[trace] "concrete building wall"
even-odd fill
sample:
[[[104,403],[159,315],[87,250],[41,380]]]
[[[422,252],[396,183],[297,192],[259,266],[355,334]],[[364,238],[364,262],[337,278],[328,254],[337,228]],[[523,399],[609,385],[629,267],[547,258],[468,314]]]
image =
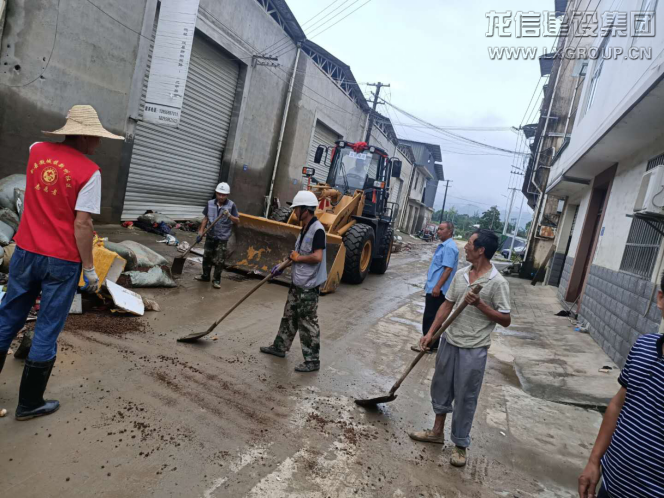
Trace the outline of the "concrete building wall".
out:
[[[302,189],[301,180],[301,168],[305,165],[317,120],[333,130],[345,140],[353,142],[361,140],[365,132],[366,115],[355,102],[338,87],[336,83],[323,72],[304,51],[300,57],[292,99],[290,104],[288,120],[284,136],[284,142],[275,185],[275,195],[283,202],[291,199],[297,191]]]
[[[657,33],[656,37],[625,37],[617,36],[609,38],[608,49],[622,48],[626,55],[631,47],[647,47],[652,49],[652,59],[644,57],[639,60],[626,60],[622,57],[606,60],[603,66],[601,76],[598,82],[592,106],[586,112],[592,75],[598,61],[591,61],[581,92],[573,135],[568,146],[557,163],[553,165],[549,176],[552,181],[556,179],[582,156],[618,119],[643,93],[654,82],[661,76],[664,69],[661,65],[661,53],[664,46],[664,37]],[[620,12],[638,12],[642,4],[642,0],[627,0],[620,5]],[[612,8],[613,2],[608,0],[601,0],[597,10],[599,16]],[[664,3],[656,2],[656,20],[664,15]],[[588,38],[594,41],[594,46],[600,46],[602,38]]]
[[[9,5],[2,38],[0,62],[0,178],[15,173],[25,173],[29,146],[36,141],[49,140],[40,131],[57,129],[64,125],[66,113],[73,105],[84,103],[95,107],[104,126],[115,134],[133,133],[131,125],[127,120],[133,89],[133,77],[143,38],[102,13],[86,0],[61,1],[58,15],[57,3],[49,0],[13,0]],[[110,218],[117,184],[122,182],[121,159],[129,145],[120,141],[104,140],[94,157],[102,172],[102,218]],[[156,0],[117,0],[104,5],[110,15],[137,32],[151,36]]]

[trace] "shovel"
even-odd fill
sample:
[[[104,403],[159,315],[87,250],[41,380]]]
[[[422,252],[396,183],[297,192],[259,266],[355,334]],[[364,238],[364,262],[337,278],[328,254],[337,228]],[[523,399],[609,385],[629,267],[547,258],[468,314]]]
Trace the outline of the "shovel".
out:
[[[178,257],[174,259],[171,269],[171,273],[174,275],[181,275],[186,261],[187,256],[194,247],[199,242],[196,242],[190,246],[190,248],[185,251],[183,255]],[[205,237],[210,230],[214,227],[217,222],[228,215],[228,211],[224,211],[208,226],[201,237],[201,241]]]
[[[402,383],[415,366],[426,353],[426,351],[422,350],[399,379],[392,387],[387,395],[364,399],[356,399],[355,403],[360,406],[367,407],[373,407],[378,404],[391,402],[397,398],[396,392]],[[454,310],[432,338],[431,344],[435,343],[449,326],[467,306],[465,300]],[[471,289],[473,293],[478,294],[482,288],[480,284]]]
[[[220,318],[209,327],[206,331],[194,333],[177,339],[177,342],[191,343],[209,334],[233,311],[264,284],[274,276],[270,273],[260,282],[234,305]],[[281,263],[278,268],[278,271],[282,271],[291,265],[292,261],[290,259]]]

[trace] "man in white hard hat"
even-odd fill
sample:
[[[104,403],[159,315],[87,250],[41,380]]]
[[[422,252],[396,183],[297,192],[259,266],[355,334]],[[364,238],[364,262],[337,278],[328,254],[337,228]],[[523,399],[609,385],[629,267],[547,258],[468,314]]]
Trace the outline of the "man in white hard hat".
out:
[[[10,276],[7,293],[0,306],[0,368],[1,372],[10,345],[17,333],[24,325],[30,310],[41,292],[41,305],[29,354],[25,364],[19,391],[19,401],[15,416],[17,420],[25,420],[55,412],[59,407],[59,401],[44,400],[43,396],[56,359],[57,339],[64,326],[79,283],[82,268],[86,291],[95,292],[99,289],[99,279],[95,272],[92,252],[94,229],[91,214],[100,214],[101,192],[100,168],[86,156],[94,154],[102,138],[124,140],[122,136],[111,133],[103,127],[94,108],[88,105],[75,105],[69,111],[65,126],[53,132],[43,132],[48,136],[65,138],[61,143],[39,142],[31,145],[28,162],[24,210],[15,239],[17,246],[10,263]]]
[[[292,282],[278,333],[272,345],[260,348],[261,352],[284,358],[299,329],[304,362],[295,368],[295,372],[312,372],[320,369],[319,351],[320,347],[320,330],[318,322],[317,311],[320,287],[327,280],[326,261],[326,236],[324,227],[315,216],[318,200],[312,191],[299,191],[292,202],[294,213],[303,228],[296,242],[295,249],[290,255],[292,262]],[[277,275],[277,265],[272,271],[273,275]]]
[[[214,266],[213,288],[221,289],[221,275],[225,261],[227,244],[232,232],[232,224],[239,225],[239,213],[234,202],[228,198],[231,189],[228,183],[223,182],[218,184],[215,191],[215,198],[209,201],[203,212],[205,217],[198,231],[197,243],[201,241],[207,225],[213,223],[220,215],[224,214],[207,235],[204,247],[203,266],[203,274],[194,278],[199,281],[209,282],[212,268]]]

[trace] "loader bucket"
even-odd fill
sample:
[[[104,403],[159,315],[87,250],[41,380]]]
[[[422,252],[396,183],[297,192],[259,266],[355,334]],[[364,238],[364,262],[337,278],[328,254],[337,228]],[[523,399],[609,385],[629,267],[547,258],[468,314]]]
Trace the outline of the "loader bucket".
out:
[[[244,214],[240,214],[240,222],[229,241],[226,258],[226,266],[232,269],[263,276],[267,275],[274,266],[286,260],[295,248],[296,240],[301,230],[299,226],[278,222],[264,218]],[[333,292],[338,285],[342,275],[345,258],[345,248],[341,237],[327,234],[327,259],[328,281],[320,288],[323,293]],[[290,283],[291,279],[291,271],[289,267],[277,280]]]

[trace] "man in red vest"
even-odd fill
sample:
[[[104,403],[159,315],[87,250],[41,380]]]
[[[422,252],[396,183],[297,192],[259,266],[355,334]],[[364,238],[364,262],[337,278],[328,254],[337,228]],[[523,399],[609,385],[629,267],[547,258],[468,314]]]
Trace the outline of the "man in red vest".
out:
[[[101,137],[124,140],[122,136],[114,135],[102,127],[95,109],[88,105],[76,105],[70,109],[65,126],[53,132],[44,132],[47,136],[64,137],[64,141],[59,143],[40,142],[31,145],[28,163],[24,210],[15,240],[17,246],[10,263],[10,276],[7,292],[0,306],[0,372],[4,364],[10,344],[24,324],[31,308],[41,292],[41,303],[30,352],[25,364],[19,392],[19,401],[15,416],[17,420],[25,420],[55,412],[59,407],[59,401],[44,400],[43,395],[55,361],[58,337],[63,328],[76,292],[82,268],[86,291],[96,292],[100,285],[94,268],[92,252],[94,230],[91,215],[100,213],[101,189],[100,168],[85,155],[92,155],[100,143]]]

